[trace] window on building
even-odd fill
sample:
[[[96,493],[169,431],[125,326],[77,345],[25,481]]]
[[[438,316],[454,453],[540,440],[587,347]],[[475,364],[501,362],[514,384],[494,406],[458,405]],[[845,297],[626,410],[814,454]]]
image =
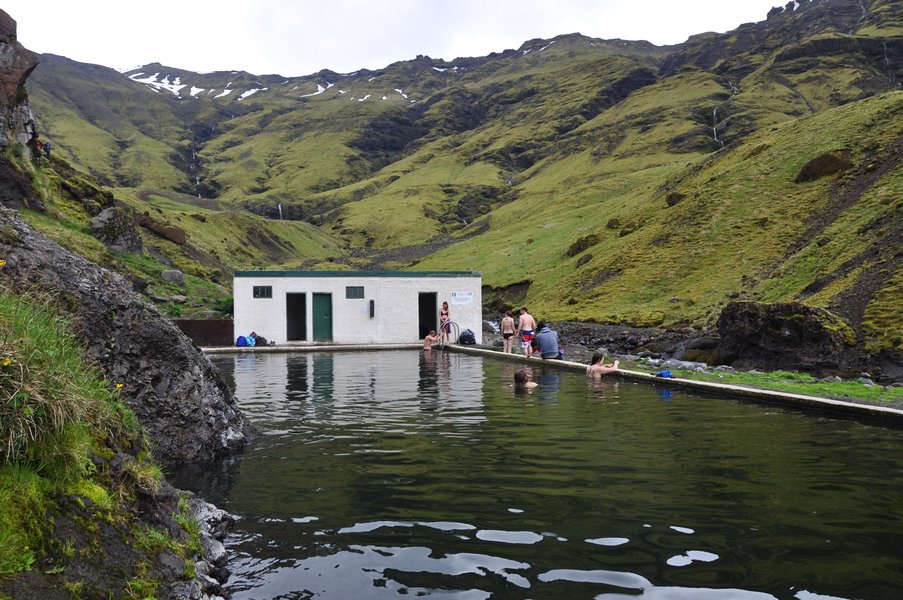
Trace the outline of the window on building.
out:
[[[364,299],[364,286],[346,286],[346,299]]]
[[[253,286],[253,298],[272,298],[272,286]]]

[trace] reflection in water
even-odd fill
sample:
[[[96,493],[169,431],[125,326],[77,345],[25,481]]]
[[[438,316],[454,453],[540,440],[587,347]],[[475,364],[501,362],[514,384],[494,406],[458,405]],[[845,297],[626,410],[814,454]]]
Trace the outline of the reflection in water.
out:
[[[240,355],[215,359],[234,384],[239,403],[265,434],[240,457],[202,474],[194,473],[178,479],[241,519],[226,543],[234,558],[229,588],[236,599],[449,597],[456,598],[518,598],[789,599],[802,600],[895,598],[903,583],[903,464],[898,431],[680,392],[663,402],[658,388],[614,379],[588,380],[582,373],[560,372],[539,363],[532,367],[539,386],[531,394],[514,395],[513,364],[438,350],[399,352]]]

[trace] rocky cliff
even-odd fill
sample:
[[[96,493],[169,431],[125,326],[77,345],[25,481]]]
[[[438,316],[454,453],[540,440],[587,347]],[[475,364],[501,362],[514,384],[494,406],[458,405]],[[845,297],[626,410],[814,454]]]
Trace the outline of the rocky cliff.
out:
[[[27,100],[25,81],[38,63],[37,55],[21,46],[17,40],[17,24],[8,14],[0,9],[0,148],[4,148],[12,142],[18,142],[27,148],[30,153],[37,135],[37,129],[34,114]]]
[[[238,449],[248,441],[252,428],[237,408],[231,393],[208,359],[167,319],[132,290],[131,283],[121,276],[106,270],[65,249],[37,233],[10,210],[0,208],[0,255],[7,262],[0,275],[0,282],[13,290],[38,289],[48,293],[71,312],[85,340],[87,358],[100,364],[106,379],[123,385],[122,391],[153,442],[155,457],[167,464],[204,460]]]
[[[167,465],[208,459],[240,448],[249,438],[252,428],[236,407],[233,396],[209,361],[173,324],[132,290],[131,282],[67,250],[33,230],[11,210],[0,210],[0,256],[7,262],[0,275],[0,283],[15,291],[41,290],[57,300],[72,315],[84,338],[87,358],[100,364],[106,379],[123,385],[122,391],[150,437],[156,457]],[[0,10],[0,117],[1,134],[0,144],[26,148],[37,136],[33,117],[23,83],[37,63],[36,56],[16,42],[16,22]],[[10,208],[41,206],[29,182],[15,170],[5,157],[0,157],[0,204]]]

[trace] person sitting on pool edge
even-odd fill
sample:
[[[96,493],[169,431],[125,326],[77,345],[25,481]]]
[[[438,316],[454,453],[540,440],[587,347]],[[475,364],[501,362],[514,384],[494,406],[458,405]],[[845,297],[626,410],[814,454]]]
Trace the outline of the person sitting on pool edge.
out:
[[[609,364],[604,364],[605,353],[598,350],[594,352],[591,360],[591,364],[587,367],[586,373],[587,377],[600,378],[605,375],[617,372],[619,367],[619,361],[617,360]]]
[[[542,359],[562,359],[561,349],[560,351],[558,333],[550,329],[545,322],[538,323],[538,331],[535,336],[539,349],[539,353]]]
[[[424,337],[423,344],[423,350],[431,350],[432,344],[441,340],[441,335],[437,334],[435,330],[431,330],[428,335]]]
[[[514,373],[514,380],[515,388],[533,388],[538,386],[537,382],[532,381],[532,374],[529,370],[521,368]]]

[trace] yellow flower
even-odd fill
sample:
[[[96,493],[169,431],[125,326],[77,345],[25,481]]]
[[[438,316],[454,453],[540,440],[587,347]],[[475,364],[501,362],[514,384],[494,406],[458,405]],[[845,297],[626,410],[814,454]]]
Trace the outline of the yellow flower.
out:
[[[11,360],[9,357],[7,357],[3,360],[2,365],[3,366],[5,367],[10,365],[12,361]]]
[[[115,386],[117,390],[119,390],[123,388],[123,384],[121,383],[117,383]]]
[[[5,266],[6,262],[5,260],[1,259],[0,260],[0,267],[1,267]]]

